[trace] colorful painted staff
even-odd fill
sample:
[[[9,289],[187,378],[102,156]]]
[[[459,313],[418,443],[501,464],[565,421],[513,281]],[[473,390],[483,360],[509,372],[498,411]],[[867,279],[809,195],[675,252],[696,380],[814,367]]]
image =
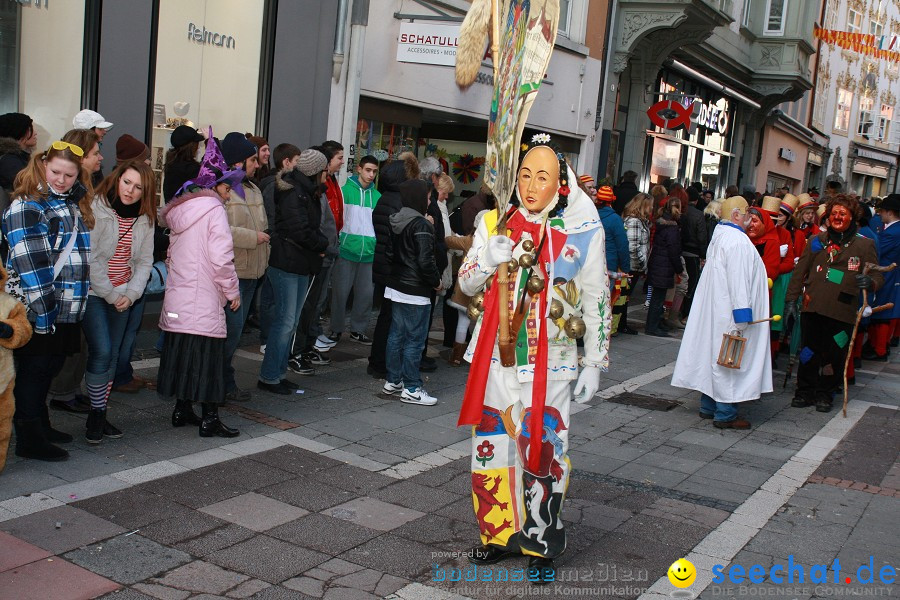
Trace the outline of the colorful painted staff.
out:
[[[843,417],[846,417],[846,413],[848,400],[848,382],[847,371],[849,362],[852,358],[851,346],[848,351],[845,361],[843,379]],[[863,313],[868,306],[868,297],[867,290],[863,288],[862,295],[863,301],[858,311],[850,339],[851,343],[855,339]],[[882,266],[872,263],[866,263],[862,273],[865,275],[873,271],[882,273],[889,272],[896,268],[896,263],[891,263],[890,265]],[[893,304],[886,304],[878,307],[878,311],[893,308]],[[877,312],[874,308],[871,312]]]
[[[505,235],[508,209],[515,186],[517,161],[522,134],[531,107],[545,75],[557,34],[559,15],[559,0],[474,0],[461,26],[457,55],[456,80],[459,87],[466,88],[473,83],[478,73],[489,25],[494,79],[493,97],[490,109],[487,148],[484,170],[484,181],[494,194],[500,216],[497,226],[497,235]],[[514,342],[510,335],[508,303],[508,267],[502,263],[498,268],[499,340],[503,366],[514,365]]]

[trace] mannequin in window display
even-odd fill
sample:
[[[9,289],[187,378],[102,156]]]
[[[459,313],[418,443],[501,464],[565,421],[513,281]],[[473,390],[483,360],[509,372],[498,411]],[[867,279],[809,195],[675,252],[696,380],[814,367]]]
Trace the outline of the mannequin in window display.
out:
[[[459,425],[473,425],[472,485],[474,506],[481,534],[481,544],[472,550],[470,561],[485,566],[515,555],[529,555],[529,581],[548,584],[553,578],[553,560],[566,549],[566,536],[560,514],[571,465],[567,456],[570,402],[573,398],[571,383],[577,378],[573,395],[591,398],[599,387],[600,373],[607,369],[611,314],[609,282],[606,273],[604,232],[592,200],[575,185],[576,177],[561,154],[549,146],[550,135],[538,134],[522,146],[516,188],[504,233],[496,231],[501,215],[496,209],[486,214],[475,231],[474,242],[459,271],[460,290],[474,297],[469,314],[479,319],[465,358],[472,363]],[[499,265],[507,264],[511,344],[499,344]],[[583,366],[579,375],[576,338],[584,336]]]

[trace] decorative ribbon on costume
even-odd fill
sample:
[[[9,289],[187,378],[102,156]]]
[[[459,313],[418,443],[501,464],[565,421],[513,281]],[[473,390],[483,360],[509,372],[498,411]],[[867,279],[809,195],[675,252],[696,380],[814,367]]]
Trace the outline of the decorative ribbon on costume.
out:
[[[548,351],[548,340],[546,319],[548,282],[539,294],[538,315],[541,320],[535,364],[532,392],[531,412],[529,425],[530,435],[527,468],[530,473],[535,474],[539,473],[543,432],[543,420],[547,389]],[[547,273],[542,262],[538,264],[545,281],[547,281]]]

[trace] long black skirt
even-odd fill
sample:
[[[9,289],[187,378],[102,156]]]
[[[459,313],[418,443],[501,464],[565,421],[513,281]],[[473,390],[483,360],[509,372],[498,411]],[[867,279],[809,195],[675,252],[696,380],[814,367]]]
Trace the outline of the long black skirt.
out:
[[[225,339],[180,333],[167,332],[165,338],[158,376],[158,393],[163,396],[185,401],[218,404],[224,404],[224,351]]]

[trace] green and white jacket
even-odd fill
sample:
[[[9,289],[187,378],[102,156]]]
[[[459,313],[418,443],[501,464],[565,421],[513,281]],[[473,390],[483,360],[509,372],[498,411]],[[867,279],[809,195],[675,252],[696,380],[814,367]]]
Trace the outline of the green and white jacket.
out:
[[[357,176],[351,176],[342,188],[344,202],[343,225],[339,240],[340,248],[339,253],[341,258],[354,262],[369,263],[373,262],[376,241],[372,218],[373,211],[380,197],[380,193],[375,188],[374,183],[365,189],[361,188]]]

